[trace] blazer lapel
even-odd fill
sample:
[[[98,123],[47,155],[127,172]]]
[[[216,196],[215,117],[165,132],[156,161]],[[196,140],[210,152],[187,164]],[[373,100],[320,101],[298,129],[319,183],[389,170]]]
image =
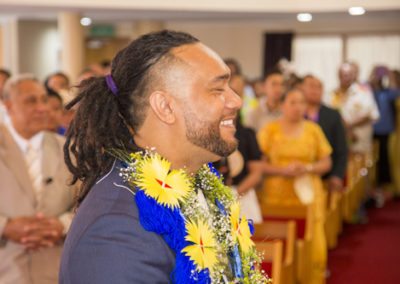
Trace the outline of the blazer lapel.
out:
[[[50,134],[45,132],[42,143],[42,171],[44,184],[43,186],[43,190],[46,190],[48,187],[53,181],[57,173],[57,169],[59,169],[59,164],[61,161],[60,152],[58,148],[59,147],[55,137]]]
[[[326,109],[324,105],[321,105],[319,112],[319,123],[321,127],[322,128],[326,127],[328,119],[330,119],[326,116],[327,112],[326,114]]]
[[[23,190],[31,200],[34,204],[36,201],[34,191],[32,184],[25,162],[23,155],[9,132],[4,125],[0,125],[0,137],[1,135],[0,144],[0,155],[6,165],[14,175]]]

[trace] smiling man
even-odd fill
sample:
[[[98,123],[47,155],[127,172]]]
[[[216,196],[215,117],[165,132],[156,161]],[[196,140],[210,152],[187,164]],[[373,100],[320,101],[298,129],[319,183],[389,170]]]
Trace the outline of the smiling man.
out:
[[[250,227],[244,218],[239,221],[239,209],[233,199],[231,192],[224,187],[211,166],[207,164],[233,152],[238,144],[235,135],[236,115],[241,106],[241,100],[229,86],[230,71],[218,55],[195,38],[185,33],[169,31],[161,31],[140,37],[115,56],[110,75],[85,81],[77,97],[69,106],[79,103],[76,117],[69,130],[65,147],[66,160],[76,180],[83,180],[77,213],[66,240],[61,267],[61,283],[205,283],[257,278],[259,283],[266,283],[266,278],[251,268],[254,260],[250,256],[255,252],[250,239]],[[115,157],[109,152],[122,154]]]
[[[147,110],[142,109],[143,114],[139,118],[143,120],[142,125],[132,125],[135,144],[143,148],[148,147],[155,147],[158,151],[163,150],[162,156],[171,161],[175,168],[186,167],[193,173],[204,163],[218,159],[222,156],[228,155],[236,149],[237,143],[235,136],[235,123],[236,113],[241,105],[241,100],[234,91],[229,88],[228,84],[230,76],[229,70],[216,53],[200,42],[181,45],[172,49],[148,72],[152,75],[150,87],[153,91],[143,105],[148,105]]]

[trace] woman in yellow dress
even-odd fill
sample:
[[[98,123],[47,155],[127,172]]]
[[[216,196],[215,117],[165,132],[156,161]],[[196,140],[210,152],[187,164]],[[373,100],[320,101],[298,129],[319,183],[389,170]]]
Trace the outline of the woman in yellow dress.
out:
[[[319,126],[315,123],[304,119],[306,103],[303,93],[295,88],[284,95],[281,107],[282,111],[281,118],[264,126],[258,133],[258,141],[265,160],[264,171],[267,175],[263,184],[263,188],[259,193],[259,199],[263,213],[267,212],[269,204],[289,205],[311,204],[314,208],[312,260],[312,283],[324,283],[324,277],[327,259],[327,249],[324,228],[324,219],[326,204],[326,200],[320,176],[328,171],[331,166],[330,156],[332,149]]]

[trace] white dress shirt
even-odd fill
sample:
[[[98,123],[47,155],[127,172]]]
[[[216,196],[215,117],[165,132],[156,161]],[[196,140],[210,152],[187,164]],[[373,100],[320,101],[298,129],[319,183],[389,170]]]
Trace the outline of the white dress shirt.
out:
[[[38,133],[29,139],[26,139],[21,136],[15,129],[12,124],[11,120],[7,119],[9,120],[6,120],[5,125],[9,131],[13,139],[16,143],[24,156],[25,156],[28,150],[28,147],[31,146],[34,150],[38,152],[40,157],[40,164],[42,164],[42,158],[43,154],[42,147],[43,135],[44,133],[42,131]]]
[[[337,92],[332,92],[327,99],[327,105],[339,110],[346,124],[352,124],[367,116],[372,122],[353,128],[353,132],[358,139],[350,144],[350,149],[355,152],[366,153],[370,152],[372,150],[373,122],[379,119],[380,114],[372,92],[369,86],[355,82],[351,86],[343,96],[339,96]]]

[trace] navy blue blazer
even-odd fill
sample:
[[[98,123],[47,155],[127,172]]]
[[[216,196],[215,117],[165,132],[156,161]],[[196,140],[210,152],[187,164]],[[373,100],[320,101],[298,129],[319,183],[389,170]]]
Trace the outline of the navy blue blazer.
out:
[[[322,178],[327,178],[332,176],[336,176],[343,179],[347,168],[348,150],[346,138],[346,133],[342,118],[340,114],[337,110],[330,108],[322,104],[319,111],[319,118],[318,123],[322,129],[327,139],[332,147],[333,151],[331,155],[332,161],[332,169]]]
[[[134,198],[134,194],[124,183],[119,175],[121,162],[116,161],[110,172],[97,181],[78,209],[66,239],[61,262],[59,283],[64,284],[95,284],[167,283],[171,282],[170,276],[175,264],[175,256],[169,247],[159,235],[144,230],[138,219],[138,210]]]

